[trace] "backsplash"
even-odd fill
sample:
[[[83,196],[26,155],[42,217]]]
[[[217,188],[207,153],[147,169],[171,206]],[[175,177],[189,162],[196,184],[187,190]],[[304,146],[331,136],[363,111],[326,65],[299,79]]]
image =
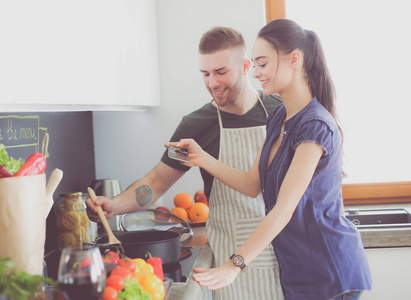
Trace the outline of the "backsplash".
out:
[[[57,168],[63,171],[63,178],[56,190],[53,197],[54,201],[59,200],[59,194],[63,192],[80,191],[85,192],[88,185],[90,185],[95,178],[95,167],[92,116],[92,112],[35,112],[25,113],[8,112],[0,114],[0,143],[4,144],[9,155],[16,159],[21,158],[25,161],[32,152],[42,152],[42,141],[45,133],[49,133],[49,138],[46,176],[48,181],[50,175],[55,168]],[[52,210],[47,219],[47,232],[45,253],[57,247],[56,239],[54,210]]]

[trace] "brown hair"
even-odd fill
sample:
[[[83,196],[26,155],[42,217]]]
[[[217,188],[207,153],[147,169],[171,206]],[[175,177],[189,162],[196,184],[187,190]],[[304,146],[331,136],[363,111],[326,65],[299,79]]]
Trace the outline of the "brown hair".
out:
[[[330,113],[334,118],[337,124],[341,137],[341,141],[343,141],[343,133],[339,123],[336,108],[336,95],[335,88],[328,69],[320,40],[316,33],[310,30],[306,30],[292,20],[286,19],[276,19],[263,27],[259,32],[258,37],[263,39],[270,43],[277,52],[281,51],[287,54],[297,49],[302,50],[304,57],[304,68],[307,80],[312,96],[316,98]],[[347,175],[343,171],[343,176]]]
[[[218,51],[227,49],[232,48],[241,48],[245,50],[245,43],[243,38],[241,34],[235,30],[231,28],[225,27],[214,27],[202,35],[199,45],[199,54],[209,54],[214,53]]]
[[[335,101],[335,90],[325,59],[320,41],[318,37],[313,31],[305,30],[292,20],[286,19],[278,19],[269,23],[260,30],[258,37],[263,38],[271,44],[277,52],[281,51],[287,54],[299,48],[304,53],[304,67],[307,79],[312,95],[316,97],[321,104],[336,118]]]

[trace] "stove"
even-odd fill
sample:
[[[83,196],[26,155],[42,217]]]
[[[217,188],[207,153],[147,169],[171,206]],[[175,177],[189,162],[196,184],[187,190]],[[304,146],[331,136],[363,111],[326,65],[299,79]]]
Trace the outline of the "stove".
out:
[[[201,248],[199,247],[181,247],[181,258],[180,262],[163,265],[163,269],[165,277],[173,279],[173,282],[183,283],[185,284],[190,276],[190,275],[199,255]],[[45,261],[47,264],[47,276],[57,280],[57,275],[58,267],[60,256],[61,250],[53,250],[45,257]]]
[[[180,262],[163,265],[164,277],[173,279],[173,282],[183,283],[187,283],[187,281],[191,274],[193,268],[195,264],[200,253],[201,249],[200,247],[193,247],[195,248],[187,247],[182,247],[182,257]]]

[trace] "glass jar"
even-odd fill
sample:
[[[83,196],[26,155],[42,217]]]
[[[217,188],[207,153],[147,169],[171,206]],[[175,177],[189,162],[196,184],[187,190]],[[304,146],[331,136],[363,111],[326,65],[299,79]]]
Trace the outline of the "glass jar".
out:
[[[82,192],[73,192],[71,193],[61,193],[59,201],[56,204],[55,210],[56,216],[56,223],[58,230],[57,241],[59,248],[78,245],[82,245],[82,243],[92,241],[91,239],[93,235],[86,209],[85,199]]]

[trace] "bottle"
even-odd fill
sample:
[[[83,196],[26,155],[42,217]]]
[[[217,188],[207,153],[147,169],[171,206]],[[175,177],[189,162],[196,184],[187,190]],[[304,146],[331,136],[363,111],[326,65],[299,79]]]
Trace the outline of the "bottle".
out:
[[[85,199],[82,192],[73,192],[69,193],[61,193],[60,198],[57,202],[55,207],[56,219],[56,224],[58,229],[57,242],[60,249],[71,246],[82,246],[83,242],[88,242],[92,237],[92,231],[86,209]]]

